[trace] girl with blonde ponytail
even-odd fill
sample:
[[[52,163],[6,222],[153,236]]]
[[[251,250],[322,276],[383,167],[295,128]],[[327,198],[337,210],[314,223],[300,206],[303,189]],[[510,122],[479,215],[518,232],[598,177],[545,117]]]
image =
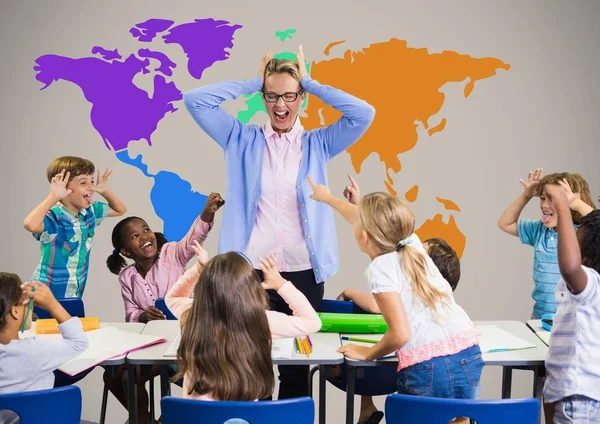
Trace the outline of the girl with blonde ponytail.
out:
[[[382,192],[371,193],[360,199],[356,205],[333,196],[327,186],[315,184],[309,176],[309,182],[313,190],[312,199],[329,205],[353,225],[355,238],[360,249],[372,259],[365,273],[371,294],[362,294],[365,299],[356,299],[356,303],[369,303],[368,297],[372,296],[388,325],[388,330],[380,342],[370,347],[349,344],[339,349],[348,357],[361,360],[374,360],[395,351],[398,358],[398,392],[402,394],[420,395],[432,397],[473,399],[478,396],[481,371],[484,364],[479,346],[479,332],[463,309],[455,302],[450,285],[443,277],[425,250],[418,236],[414,234],[415,220],[413,212],[403,200]]]

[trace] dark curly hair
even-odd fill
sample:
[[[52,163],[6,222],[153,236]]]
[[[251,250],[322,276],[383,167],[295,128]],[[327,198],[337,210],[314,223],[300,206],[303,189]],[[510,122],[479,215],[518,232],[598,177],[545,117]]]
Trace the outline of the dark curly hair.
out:
[[[583,235],[580,241],[580,246],[583,266],[584,265],[594,269],[600,273],[600,210],[599,209],[593,211],[586,216],[582,218],[580,227],[577,231],[582,231]]]
[[[22,296],[22,292],[21,288],[22,282],[18,275],[12,273],[0,272],[0,331],[4,328],[7,323],[6,318],[11,308],[19,303]]]
[[[123,237],[124,237],[123,230],[128,223],[134,220],[139,220],[145,223],[143,219],[135,216],[131,216],[121,220],[114,226],[112,233],[112,244],[114,249],[111,255],[109,255],[106,261],[107,266],[113,274],[118,275],[123,268],[128,265],[125,259],[119,252],[124,248]],[[159,232],[154,232],[157,243],[157,251],[160,252],[163,245],[168,242],[164,235]]]
[[[428,254],[444,278],[450,285],[453,292],[456,288],[461,277],[460,261],[455,251],[444,239],[438,238],[432,238],[422,242],[428,244]]]

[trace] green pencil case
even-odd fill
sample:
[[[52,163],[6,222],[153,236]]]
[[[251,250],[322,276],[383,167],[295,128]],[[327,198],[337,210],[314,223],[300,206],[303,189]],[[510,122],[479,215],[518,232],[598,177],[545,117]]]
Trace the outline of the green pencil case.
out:
[[[355,334],[382,334],[386,332],[388,327],[382,315],[378,314],[356,314],[334,313],[318,313],[322,323],[321,332],[333,332]]]

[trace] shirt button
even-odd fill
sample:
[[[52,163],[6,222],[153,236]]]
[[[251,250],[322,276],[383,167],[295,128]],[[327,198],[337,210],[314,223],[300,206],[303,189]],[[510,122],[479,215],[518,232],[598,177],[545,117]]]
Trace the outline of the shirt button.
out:
[[[304,207],[305,206],[304,203],[300,203],[302,204],[299,206]]]
[[[300,185],[297,185],[296,188],[299,189],[300,189]]]
[[[314,250],[312,253],[311,251],[311,255],[314,256],[315,254]]]
[[[304,219],[303,222],[306,223],[307,223],[307,219]]]
[[[311,236],[309,235],[307,235],[307,239],[311,239]]]
[[[316,274],[317,273],[319,272],[318,268],[314,270]]]

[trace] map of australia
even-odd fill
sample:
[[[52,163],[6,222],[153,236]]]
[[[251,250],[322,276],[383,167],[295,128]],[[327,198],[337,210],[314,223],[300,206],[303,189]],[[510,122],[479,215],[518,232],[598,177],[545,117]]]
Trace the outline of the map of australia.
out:
[[[354,51],[347,49],[339,56],[331,55],[333,50],[339,51],[345,41],[334,41],[323,45],[327,60],[307,63],[311,76],[323,84],[331,85],[364,99],[376,107],[377,114],[372,126],[358,142],[348,149],[353,168],[358,174],[365,159],[374,152],[383,164],[382,183],[391,194],[396,194],[390,172],[397,173],[401,171],[400,155],[416,147],[419,137],[417,128],[420,123],[430,136],[445,129],[446,119],[432,120],[440,111],[446,98],[441,89],[446,83],[465,83],[463,96],[468,97],[474,89],[476,82],[495,75],[498,70],[509,70],[511,66],[496,58],[476,58],[451,51],[431,54],[426,48],[411,48],[406,41],[392,38]],[[173,70],[179,65],[160,50],[143,47],[127,56],[117,50],[94,45],[90,50],[91,56],[75,58],[50,54],[40,56],[35,61],[34,71],[43,91],[59,80],[78,85],[86,101],[91,104],[90,121],[106,148],[114,152],[121,162],[139,169],[145,176],[155,180],[149,196],[157,216],[163,220],[165,237],[169,240],[180,240],[204,206],[206,196],[192,188],[191,184],[178,176],[175,170],[163,170],[151,175],[141,154],[133,158],[128,149],[129,142],[143,140],[153,147],[152,136],[161,121],[179,110],[183,94],[173,79]],[[139,43],[149,43],[156,39],[179,46],[187,58],[186,70],[194,79],[201,80],[205,70],[230,57],[237,31],[243,26],[222,20],[207,18],[180,24],[164,19],[150,19],[135,25],[128,31]],[[436,198],[450,214],[449,220],[444,222],[442,213],[426,220],[417,231],[421,238],[444,237],[462,256],[467,240],[457,226],[454,214],[460,212],[460,207],[449,199]],[[341,114],[312,96],[306,104],[304,127],[310,129],[335,122]],[[242,122],[248,122],[258,113],[265,111],[259,94],[247,96],[245,108],[236,114]],[[153,84],[152,94],[137,86],[133,80],[138,74],[151,75]],[[395,84],[389,85],[384,78],[375,78],[380,70],[393,68],[396,73]],[[296,36],[296,29],[277,30],[274,35],[282,41]],[[403,195],[409,201],[416,202],[419,186],[415,186]],[[295,59],[294,52],[282,52],[275,57]],[[391,140],[385,136],[391,127],[398,136]]]

